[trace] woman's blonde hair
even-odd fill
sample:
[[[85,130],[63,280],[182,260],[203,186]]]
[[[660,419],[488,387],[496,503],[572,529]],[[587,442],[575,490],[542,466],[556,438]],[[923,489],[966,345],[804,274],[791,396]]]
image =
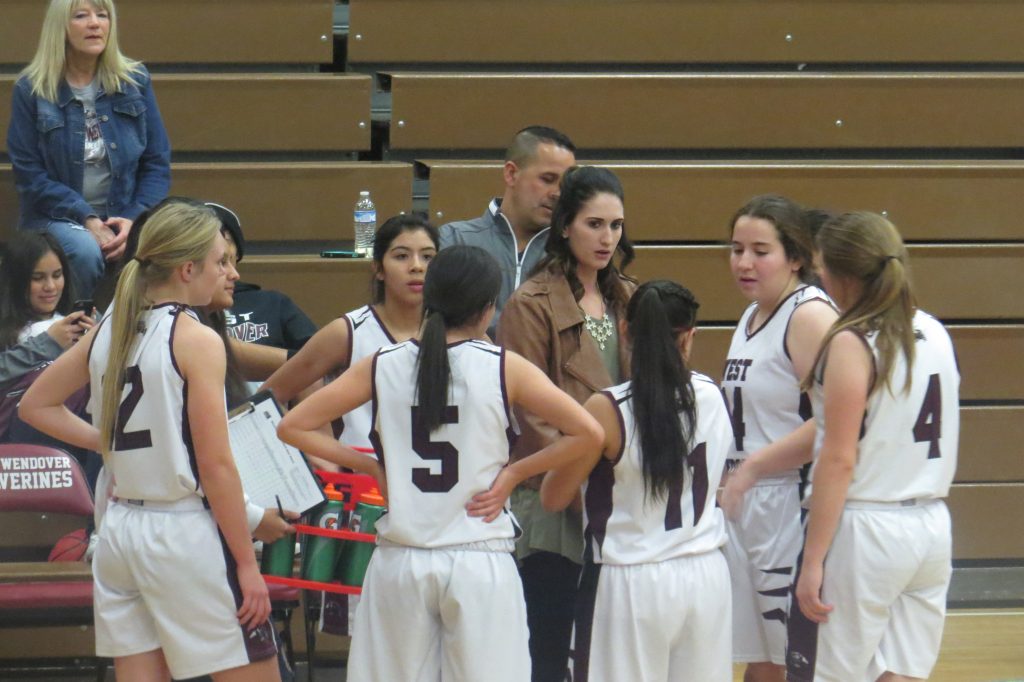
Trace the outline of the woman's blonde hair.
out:
[[[102,454],[106,457],[114,447],[113,436],[116,430],[119,408],[126,379],[127,365],[142,327],[143,316],[152,302],[146,297],[147,287],[167,281],[178,267],[191,261],[201,266],[220,235],[221,222],[213,210],[205,206],[174,202],[158,209],[146,219],[135,256],[124,265],[117,284],[113,312],[109,321],[111,328],[110,351],[105,372],[102,378],[101,440]]]
[[[876,333],[876,346],[879,358],[876,377],[872,391],[884,384],[890,391],[894,363],[898,352],[902,351],[906,359],[905,391],[909,391],[915,344],[913,321],[917,302],[912,292],[907,252],[900,235],[895,226],[884,217],[870,212],[852,212],[837,216],[827,221],[815,237],[823,262],[831,277],[861,283],[862,289],[859,299],[841,314],[824,338],[810,373],[804,378],[801,388],[809,390],[831,339],[840,332],[849,329],[861,334]]]
[[[141,63],[126,57],[121,53],[118,42],[116,11],[112,0],[50,0],[44,20],[37,51],[31,62],[22,72],[32,86],[32,94],[52,102],[56,102],[60,85],[65,76],[68,25],[75,10],[82,5],[91,5],[109,14],[110,24],[106,47],[99,58],[97,73],[100,85],[106,93],[122,92],[128,83],[138,86],[140,82],[136,77],[143,72]]]

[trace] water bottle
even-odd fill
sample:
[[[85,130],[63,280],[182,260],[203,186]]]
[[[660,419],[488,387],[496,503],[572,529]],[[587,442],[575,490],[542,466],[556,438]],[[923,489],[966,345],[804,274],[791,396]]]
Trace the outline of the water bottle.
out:
[[[375,544],[348,540],[344,545],[338,563],[337,577],[343,584],[362,587],[367,568],[375,546]],[[362,495],[350,520],[350,531],[375,534],[375,524],[385,512],[384,500],[377,489],[374,488]]]
[[[261,559],[261,574],[285,577],[290,578],[293,573],[295,557],[296,534],[289,533],[273,543],[264,543]]]
[[[376,209],[368,191],[361,191],[359,199],[355,205],[354,216],[354,251],[362,257],[372,257],[373,244],[376,227]]]
[[[303,579],[324,582],[330,581],[334,574],[342,543],[340,539],[311,535],[305,539],[301,568]],[[345,522],[344,505],[342,494],[334,490],[325,490],[327,501],[323,504],[311,525],[332,530],[338,530],[343,527]]]

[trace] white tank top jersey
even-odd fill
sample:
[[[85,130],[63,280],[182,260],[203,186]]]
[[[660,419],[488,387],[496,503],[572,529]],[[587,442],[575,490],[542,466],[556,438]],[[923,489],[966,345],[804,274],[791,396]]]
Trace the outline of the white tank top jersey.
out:
[[[802,377],[798,378],[785,343],[792,315],[799,306],[810,301],[823,301],[832,305],[826,293],[818,287],[807,285],[798,288],[780,303],[776,310],[757,330],[749,331],[751,319],[757,310],[757,304],[751,304],[744,312],[733,335],[725,366],[722,387],[730,411],[734,436],[730,464],[736,464],[750,454],[793,431],[811,417],[811,401],[799,388]],[[768,479],[776,483],[779,478],[798,478],[798,468]]]
[[[516,537],[519,531],[509,510],[491,523],[467,515],[465,506],[474,495],[489,489],[500,470],[508,463],[515,432],[506,391],[504,349],[482,341],[469,340],[447,346],[451,372],[449,398],[442,425],[432,433],[414,431],[414,420],[418,342],[412,340],[378,350],[373,363],[372,413],[374,426],[370,438],[386,471],[389,496],[389,511],[375,526],[382,540],[413,547],[434,548]]]
[[[173,335],[181,315],[197,316],[189,308],[176,302],[155,306],[142,316],[145,331],[138,335],[128,362],[111,455],[105,464],[113,474],[115,496],[128,499],[169,502],[195,495],[203,496],[198,481],[198,471],[185,408],[187,389],[172,352]],[[89,411],[97,428],[102,418],[102,381],[111,349],[111,325],[105,317],[96,334],[89,353],[90,393]]]
[[[893,391],[881,386],[869,397],[858,446],[857,461],[847,495],[847,501],[900,502],[916,499],[938,499],[947,497],[956,469],[959,437],[959,372],[953,344],[944,326],[928,313],[918,310],[913,319],[916,346],[909,393],[903,393],[906,359],[902,352],[897,353],[892,374]],[[823,387],[819,368],[812,394],[816,423],[815,466],[818,460],[824,435]],[[864,340],[871,350],[876,369],[878,365],[876,334],[871,333]]]
[[[347,325],[349,334],[349,355],[345,364],[346,368],[372,354],[383,347],[395,344],[395,340],[387,330],[374,309],[368,305],[346,313],[343,317]],[[346,445],[367,448],[372,447],[369,436],[372,425],[370,404],[368,403],[343,416],[342,429],[338,439]]]
[[[726,539],[724,518],[715,497],[729,452],[729,442],[732,436],[728,412],[718,387],[709,377],[693,372],[692,380],[696,401],[696,427],[692,441],[695,445],[685,457],[685,478],[682,487],[657,500],[646,500],[639,437],[634,418],[630,381],[603,391],[611,399],[618,413],[623,447],[615,461],[602,457],[584,485],[584,522],[589,554],[595,563],[625,565],[655,562],[707,552],[721,547]]]

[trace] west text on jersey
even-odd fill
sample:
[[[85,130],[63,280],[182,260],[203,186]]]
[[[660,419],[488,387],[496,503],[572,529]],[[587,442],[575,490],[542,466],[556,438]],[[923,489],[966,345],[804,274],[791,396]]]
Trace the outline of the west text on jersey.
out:
[[[736,359],[727,359],[724,372],[724,379],[727,381],[746,381],[747,370],[752,366],[753,360],[749,358],[738,358]]]

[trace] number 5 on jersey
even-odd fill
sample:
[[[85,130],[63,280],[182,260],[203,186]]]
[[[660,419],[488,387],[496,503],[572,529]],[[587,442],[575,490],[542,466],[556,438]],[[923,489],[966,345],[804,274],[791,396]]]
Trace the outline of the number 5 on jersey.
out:
[[[419,406],[412,406],[412,447],[419,457],[428,461],[441,461],[440,473],[432,473],[431,469],[426,467],[412,468],[412,481],[421,491],[429,493],[448,493],[458,482],[458,451],[452,443],[445,441],[432,441],[426,429],[420,427]],[[442,424],[457,424],[459,420],[458,406],[445,406],[442,416]]]

